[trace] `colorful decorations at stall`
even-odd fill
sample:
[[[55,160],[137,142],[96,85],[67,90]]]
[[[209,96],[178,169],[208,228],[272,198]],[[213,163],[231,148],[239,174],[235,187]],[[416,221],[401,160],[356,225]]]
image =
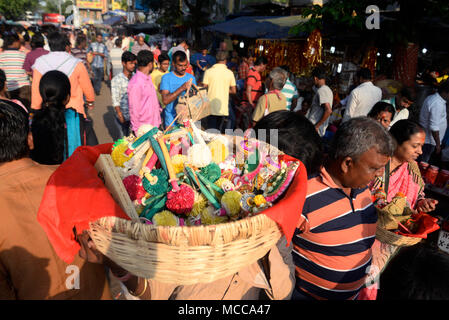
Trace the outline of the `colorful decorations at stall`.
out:
[[[364,68],[368,68],[373,76],[375,75],[375,71],[377,62],[377,55],[378,49],[374,47],[369,47],[366,52],[366,54],[362,62],[361,67]]]
[[[201,131],[188,122],[186,126],[167,133],[162,132],[152,127],[146,127],[138,131],[138,137],[130,136],[115,142],[111,155],[116,169],[120,174],[124,185],[143,223],[159,226],[185,226],[208,225],[233,221],[257,214],[270,207],[279,198],[289,185],[299,165],[299,161],[278,161],[277,157],[267,157],[264,148],[255,140],[242,139],[233,147],[232,137],[216,135],[206,144]],[[233,154],[231,150],[237,150],[237,154]]]
[[[319,29],[314,29],[316,30],[312,31],[307,40],[307,44],[306,49],[303,53],[304,56],[307,60],[308,64],[312,67],[317,66],[317,65],[322,63],[322,38],[321,33]]]
[[[303,53],[306,49],[304,40],[300,42],[296,41],[272,40],[261,39],[256,41],[255,52],[255,56],[265,56],[268,61],[267,70],[271,70],[275,67],[287,65],[292,73],[298,76],[304,73],[308,66],[308,60],[304,57]]]

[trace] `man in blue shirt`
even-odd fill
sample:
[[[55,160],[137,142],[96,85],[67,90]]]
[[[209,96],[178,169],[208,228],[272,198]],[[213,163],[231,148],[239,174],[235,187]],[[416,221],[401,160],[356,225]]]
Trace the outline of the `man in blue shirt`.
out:
[[[106,46],[103,42],[103,36],[100,34],[96,34],[96,42],[91,43],[87,51],[88,53],[93,51],[94,58],[91,64],[92,71],[94,76],[93,79],[93,85],[96,95],[100,95],[101,87],[102,82],[104,74],[104,60],[109,58],[108,50]]]
[[[197,82],[201,83],[205,72],[206,70],[207,69],[211,67],[216,63],[216,59],[208,54],[206,49],[202,49],[200,53],[197,53],[193,55],[191,59],[191,63],[194,68],[195,72],[195,78]]]
[[[160,86],[160,90],[163,104],[166,106],[163,111],[163,122],[166,129],[173,121],[177,116],[175,108],[178,102],[178,97],[189,91],[192,83],[196,85],[196,81],[193,75],[185,72],[189,64],[187,57],[184,51],[176,51],[173,55],[173,64],[174,70],[171,72],[162,76]]]

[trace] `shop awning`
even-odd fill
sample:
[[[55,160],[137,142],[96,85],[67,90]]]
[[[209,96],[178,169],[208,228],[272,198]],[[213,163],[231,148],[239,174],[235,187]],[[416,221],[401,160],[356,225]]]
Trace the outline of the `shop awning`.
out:
[[[283,39],[288,38],[290,28],[302,22],[308,21],[300,15],[294,16],[245,16],[236,18],[228,21],[205,27],[203,28],[207,31],[219,32],[251,38]]]
[[[107,25],[114,26],[123,23],[125,20],[126,19],[122,16],[113,16],[103,22],[103,23]]]

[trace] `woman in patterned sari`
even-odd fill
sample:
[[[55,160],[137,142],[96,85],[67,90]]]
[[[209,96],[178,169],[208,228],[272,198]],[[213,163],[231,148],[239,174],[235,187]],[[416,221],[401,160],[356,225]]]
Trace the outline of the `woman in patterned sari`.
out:
[[[390,202],[395,196],[399,192],[405,195],[410,208],[422,212],[429,212],[434,210],[437,201],[432,199],[426,199],[424,193],[424,183],[416,160],[422,153],[422,149],[425,139],[425,133],[423,128],[418,124],[410,120],[400,120],[391,127],[390,132],[398,144],[395,153],[390,161],[386,166],[384,175],[376,178],[370,186],[370,189],[374,192],[381,188],[387,193],[387,202]]]
[[[425,133],[423,128],[418,124],[410,120],[400,120],[393,125],[389,131],[396,141],[397,145],[394,155],[386,166],[384,175],[376,178],[369,186],[373,194],[381,189],[387,194],[387,202],[390,202],[399,192],[406,196],[407,204],[410,208],[418,212],[429,212],[434,210],[437,203],[437,200],[425,198],[424,191],[424,183],[416,160],[422,153],[422,149],[425,139]],[[373,258],[371,268],[367,272],[372,280],[376,281],[389,260],[396,252],[399,247],[381,242],[376,239],[372,247]],[[361,290],[358,300],[375,300],[377,295],[377,283],[370,285],[367,283],[365,288]]]

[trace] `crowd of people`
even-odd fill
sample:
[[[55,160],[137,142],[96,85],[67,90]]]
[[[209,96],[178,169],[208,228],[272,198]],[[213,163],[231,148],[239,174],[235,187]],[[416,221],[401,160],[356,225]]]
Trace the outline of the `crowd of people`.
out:
[[[417,161],[432,162],[445,151],[447,126],[446,103],[449,99],[449,82],[442,82],[436,91],[423,102],[418,123],[409,118],[408,108],[416,101],[412,89],[404,88],[394,97],[386,97],[382,89],[375,85],[370,69],[358,68],[353,85],[344,100],[336,101],[334,91],[327,81],[328,75],[323,67],[317,67],[312,71],[313,90],[301,93],[287,67],[279,66],[267,71],[267,58],[249,54],[239,57],[223,43],[213,57],[205,48],[192,55],[187,40],[174,45],[147,42],[145,33],[134,37],[110,36],[105,42],[100,32],[92,39],[80,32],[72,43],[66,34],[59,32],[47,34],[36,33],[31,37],[29,53],[23,50],[23,40],[13,31],[3,36],[3,49],[0,55],[0,170],[0,204],[2,208],[0,231],[0,299],[98,299],[111,297],[109,276],[122,284],[123,294],[132,299],[289,299],[297,300],[336,299],[447,299],[446,277],[436,278],[449,270],[449,257],[430,246],[418,246],[400,250],[390,264],[375,258],[382,246],[376,238],[377,213],[372,198],[373,193],[383,190],[389,200],[399,192],[404,193],[412,209],[422,212],[432,212],[439,202],[426,197]],[[278,130],[277,143],[280,150],[304,163],[308,173],[307,195],[292,244],[288,247],[283,237],[264,258],[233,275],[208,284],[170,285],[134,276],[97,251],[87,233],[74,234],[81,247],[78,258],[72,263],[81,269],[79,289],[65,288],[67,264],[57,257],[36,216],[48,177],[80,146],[99,144],[88,115],[105,82],[109,87],[120,137],[128,136],[147,124],[164,129],[173,125],[177,117],[176,107],[178,99],[194,88],[206,88],[211,113],[202,123],[203,129],[216,129],[223,133],[228,129]],[[383,270],[379,290],[367,292],[367,273],[372,264]],[[425,262],[438,271],[434,277],[423,271]],[[403,273],[405,264],[417,273]]]

